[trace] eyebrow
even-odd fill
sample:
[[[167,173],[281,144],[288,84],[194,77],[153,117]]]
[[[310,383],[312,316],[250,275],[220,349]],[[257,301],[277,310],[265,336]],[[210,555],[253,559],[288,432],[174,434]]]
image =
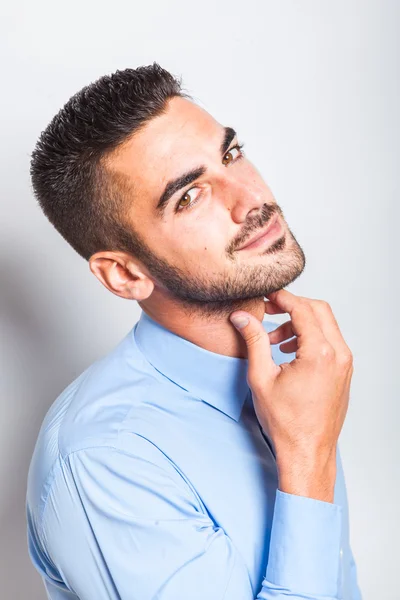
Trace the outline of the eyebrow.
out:
[[[161,219],[164,215],[165,209],[170,198],[180,189],[188,185],[197,179],[207,171],[207,167],[201,164],[200,166],[190,170],[171,180],[167,183],[156,207],[156,212]],[[224,135],[220,147],[220,152],[222,157],[225,155],[232,141],[237,135],[236,131],[231,127],[224,127]]]

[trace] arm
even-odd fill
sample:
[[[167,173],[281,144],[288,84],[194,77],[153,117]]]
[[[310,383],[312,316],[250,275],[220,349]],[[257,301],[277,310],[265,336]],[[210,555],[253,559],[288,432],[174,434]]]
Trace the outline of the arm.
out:
[[[288,600],[337,600],[333,578],[336,571],[341,512],[340,507],[330,503],[277,491],[267,572],[258,589],[253,590],[247,568],[229,536],[202,512],[192,491],[162,452],[146,439],[132,434],[129,450],[106,447],[89,448],[75,452],[68,456],[50,491],[43,518],[44,545],[68,587],[83,600],[187,600]]]
[[[325,460],[318,456],[301,457],[297,454],[292,457],[286,453],[282,455],[277,451],[277,462],[279,481],[272,527],[270,549],[266,578],[270,587],[274,584],[283,596],[291,598],[338,598],[338,591],[342,526],[342,506],[333,503],[336,472],[336,460],[334,455]],[[266,595],[265,598],[275,597]]]
[[[350,531],[349,508],[345,478],[339,443],[337,446],[337,472],[335,492],[335,501],[339,504],[343,506],[343,524],[342,528],[343,534],[343,543],[342,570],[342,594],[343,598],[354,600],[362,600],[361,591],[358,584],[358,573],[350,542]]]
[[[254,408],[261,427],[268,432],[275,445],[280,485],[290,493],[289,509],[280,529],[274,519],[267,573],[267,579],[278,581],[282,589],[282,596],[311,598],[319,594],[331,597],[341,595],[341,568],[343,550],[340,546],[342,534],[342,506],[333,502],[332,475],[337,441],[347,412],[353,367],[353,356],[343,337],[330,305],[325,301],[297,296],[283,289],[268,294],[268,302],[264,303],[265,312],[272,314],[288,314],[292,318],[268,333],[257,316],[245,311],[235,311],[229,316],[245,341],[248,360],[247,380],[252,392]],[[297,357],[293,361],[275,363],[271,347],[279,343],[281,352],[291,354],[294,350]],[[275,550],[279,544],[285,545],[283,552],[276,551],[278,569],[272,568]],[[301,505],[310,508],[309,520],[301,512]],[[296,571],[296,558],[303,577],[292,576]],[[307,525],[301,533],[301,516]]]

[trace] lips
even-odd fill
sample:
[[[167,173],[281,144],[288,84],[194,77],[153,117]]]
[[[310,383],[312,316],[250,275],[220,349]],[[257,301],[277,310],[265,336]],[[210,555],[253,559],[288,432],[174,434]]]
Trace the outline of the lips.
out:
[[[237,249],[240,250],[248,246],[262,237],[271,229],[276,222],[278,218],[278,214],[275,214],[271,219],[267,226],[262,230],[259,232],[252,238],[239,248]]]

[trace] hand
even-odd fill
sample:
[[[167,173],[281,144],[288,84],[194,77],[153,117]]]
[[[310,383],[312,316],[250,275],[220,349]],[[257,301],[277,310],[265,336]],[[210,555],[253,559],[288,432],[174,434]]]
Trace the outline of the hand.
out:
[[[278,463],[280,458],[288,464],[290,457],[301,456],[314,461],[316,456],[328,457],[336,452],[336,445],[348,409],[350,384],[353,371],[353,356],[343,338],[330,306],[327,302],[294,295],[284,288],[266,297],[271,301],[265,303],[265,311],[273,314],[278,312],[290,314],[291,320],[284,323],[268,334],[259,319],[244,311],[235,311],[230,316],[248,317],[248,324],[238,329],[246,342],[248,362],[247,382],[252,391],[254,407],[259,422],[274,443]],[[278,343],[293,336],[297,337],[282,346],[282,351],[291,352],[296,348],[296,357],[293,361],[276,365],[272,357],[270,344]]]

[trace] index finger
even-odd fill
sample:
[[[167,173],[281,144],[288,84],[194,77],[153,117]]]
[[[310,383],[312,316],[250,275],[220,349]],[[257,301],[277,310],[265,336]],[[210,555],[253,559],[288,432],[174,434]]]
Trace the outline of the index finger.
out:
[[[320,345],[326,342],[327,340],[310,304],[307,299],[297,296],[285,289],[281,289],[268,295],[267,298],[271,300],[291,316],[292,328],[294,333],[297,337],[297,346],[298,344],[297,358],[300,358],[302,354],[306,354],[310,356],[315,356],[316,345]]]

